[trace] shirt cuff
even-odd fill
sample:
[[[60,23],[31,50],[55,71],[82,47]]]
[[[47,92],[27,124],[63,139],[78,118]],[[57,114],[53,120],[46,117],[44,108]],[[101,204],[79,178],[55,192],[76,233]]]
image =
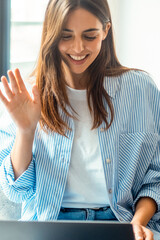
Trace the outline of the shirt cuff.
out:
[[[157,206],[157,212],[159,212],[160,210],[160,198],[158,192],[157,190],[156,192],[156,188],[154,191],[154,187],[150,187],[149,189],[149,187],[145,187],[145,188],[141,190],[136,199],[134,200],[132,208],[133,208],[133,212],[135,212],[136,206],[137,203],[140,198],[147,197],[152,199],[156,202]]]
[[[35,173],[34,158],[32,158],[32,160],[27,170],[20,176],[15,181],[14,173],[11,161],[10,155],[5,159],[4,159],[3,163],[0,168],[0,176],[1,174],[0,182],[2,189],[5,194],[9,199],[10,200],[16,202],[21,202],[25,200],[33,195],[35,190],[35,186],[36,178]]]

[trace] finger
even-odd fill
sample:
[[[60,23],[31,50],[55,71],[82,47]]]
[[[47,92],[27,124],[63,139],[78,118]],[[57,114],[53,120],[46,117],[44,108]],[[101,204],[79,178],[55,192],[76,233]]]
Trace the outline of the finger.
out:
[[[26,88],[23,80],[20,73],[19,69],[15,69],[15,76],[18,83],[19,87],[21,91],[26,91]]]
[[[143,231],[142,227],[141,227],[138,225],[133,225],[134,234],[135,236],[135,240],[145,240],[144,232]]]
[[[2,75],[1,80],[3,84],[4,89],[6,94],[10,101],[14,96],[14,95],[11,90],[7,80],[5,76],[3,76]]]
[[[4,96],[1,90],[0,91],[0,99],[7,108],[9,102],[8,101]]]
[[[148,229],[146,229],[145,232],[146,236],[145,240],[154,240],[154,236],[153,232],[152,232]]]
[[[33,99],[34,97],[34,102],[39,103],[40,103],[40,96],[38,88],[36,85],[33,85],[32,89]]]
[[[143,236],[137,235],[135,237],[136,240],[145,240],[145,238]]]
[[[135,234],[135,240],[145,240],[145,237],[139,233],[137,234]]]
[[[19,93],[19,87],[15,77],[12,71],[10,70],[7,72],[11,83],[12,92],[16,94]]]

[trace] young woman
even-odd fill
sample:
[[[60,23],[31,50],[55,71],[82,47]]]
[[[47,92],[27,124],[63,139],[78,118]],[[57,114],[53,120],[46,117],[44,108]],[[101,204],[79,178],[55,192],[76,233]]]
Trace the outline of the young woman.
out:
[[[16,202],[22,202],[22,220],[50,220],[59,219],[82,220],[109,220],[128,221],[133,224],[136,240],[140,239],[153,240],[153,233],[145,226],[160,231],[160,156],[159,152],[160,144],[160,127],[159,123],[160,109],[160,94],[149,75],[141,71],[128,69],[120,64],[116,56],[112,31],[112,22],[107,0],[50,0],[47,8],[44,22],[41,46],[37,66],[34,73],[36,81],[32,87],[32,94],[25,86],[18,69],[14,72],[8,71],[10,87],[5,76],[1,77],[6,96],[0,92],[0,98],[9,113],[0,129],[0,183],[4,192],[9,199]]]

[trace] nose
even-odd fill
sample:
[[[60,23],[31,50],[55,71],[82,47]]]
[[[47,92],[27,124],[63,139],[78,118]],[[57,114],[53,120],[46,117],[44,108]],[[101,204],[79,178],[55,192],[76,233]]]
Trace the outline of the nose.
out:
[[[76,37],[73,42],[73,43],[72,47],[76,54],[77,53],[81,53],[84,49],[84,44],[83,40],[79,38],[80,39],[76,39]]]

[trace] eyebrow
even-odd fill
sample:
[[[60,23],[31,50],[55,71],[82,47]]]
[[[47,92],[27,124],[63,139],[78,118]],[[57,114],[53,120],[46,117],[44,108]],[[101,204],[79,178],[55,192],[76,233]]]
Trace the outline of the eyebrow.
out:
[[[99,31],[99,29],[95,28],[91,28],[86,30],[82,32],[85,32],[83,33],[95,31]],[[63,31],[70,32],[74,32],[72,30],[68,29],[64,28],[66,29],[63,29]]]

